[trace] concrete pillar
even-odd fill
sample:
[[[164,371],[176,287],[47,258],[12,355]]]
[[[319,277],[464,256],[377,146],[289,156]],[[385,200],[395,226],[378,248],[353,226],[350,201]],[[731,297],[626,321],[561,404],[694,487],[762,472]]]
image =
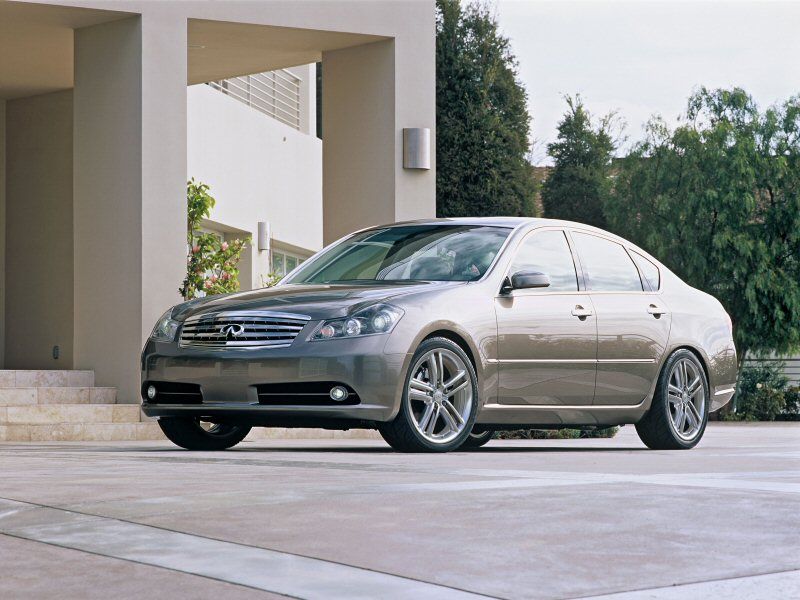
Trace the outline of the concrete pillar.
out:
[[[5,244],[6,222],[5,178],[6,168],[5,135],[6,121],[6,101],[0,98],[0,368],[4,368],[5,330]]]
[[[95,369],[98,385],[117,385],[120,403],[139,401],[139,353],[157,317],[171,305],[181,301],[177,291],[185,270],[185,227],[187,31],[185,18],[166,18],[158,13],[78,29],[75,33],[74,140],[75,320],[74,367]]]

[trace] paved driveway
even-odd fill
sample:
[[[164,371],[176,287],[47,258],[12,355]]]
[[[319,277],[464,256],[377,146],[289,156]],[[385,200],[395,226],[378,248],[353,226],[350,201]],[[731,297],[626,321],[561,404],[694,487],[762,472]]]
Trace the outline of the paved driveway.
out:
[[[164,443],[106,443],[0,444],[0,598],[270,598],[282,595],[307,598],[467,598],[479,595],[506,598],[574,598],[613,594],[612,598],[800,598],[800,426],[712,424],[699,448],[686,452],[646,451],[630,426],[612,440],[493,442],[480,452],[431,456],[394,454],[379,441],[258,441],[224,453],[188,453]]]

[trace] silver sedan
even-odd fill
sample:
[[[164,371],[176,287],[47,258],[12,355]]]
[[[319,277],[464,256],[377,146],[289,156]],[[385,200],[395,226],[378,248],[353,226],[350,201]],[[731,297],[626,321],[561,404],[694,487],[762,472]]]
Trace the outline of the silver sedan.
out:
[[[702,437],[709,414],[731,400],[738,373],[730,319],[716,298],[687,285],[644,250],[610,233],[578,223],[520,218],[430,220],[389,225],[357,232],[328,247],[302,264],[275,287],[194,300],[172,307],[158,322],[143,351],[141,366],[143,411],[158,418],[163,432],[175,443],[187,449],[224,449],[239,443],[253,427],[373,428],[396,450],[440,452],[483,445],[497,430],[527,428],[594,428],[633,423],[646,446],[659,449],[691,449]]]

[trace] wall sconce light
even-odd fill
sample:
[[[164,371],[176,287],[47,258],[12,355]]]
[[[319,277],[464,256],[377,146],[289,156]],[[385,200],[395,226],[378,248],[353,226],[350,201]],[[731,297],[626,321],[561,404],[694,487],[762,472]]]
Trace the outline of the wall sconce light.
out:
[[[258,251],[269,251],[271,242],[271,230],[269,222],[258,222]]]
[[[417,169],[428,170],[431,168],[430,163],[430,128],[403,128],[403,167],[406,169]]]

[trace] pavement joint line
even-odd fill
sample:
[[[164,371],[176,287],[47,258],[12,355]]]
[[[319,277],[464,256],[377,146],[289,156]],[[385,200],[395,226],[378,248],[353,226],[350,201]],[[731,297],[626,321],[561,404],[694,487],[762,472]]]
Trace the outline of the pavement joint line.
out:
[[[116,557],[85,549],[72,547],[13,534],[0,531],[0,538],[5,537],[27,541],[42,544],[49,546],[113,560],[117,560],[177,573],[187,574],[214,581],[261,592],[266,590],[245,584],[233,582],[207,575],[202,575],[190,573],[165,566],[155,565],[151,563],[130,559]],[[268,592],[281,597],[297,600],[305,600],[298,596],[293,596],[272,591]]]
[[[764,577],[796,574],[800,582],[800,567],[796,568],[746,574],[735,575],[728,577],[721,577],[688,581],[666,586],[644,587],[634,588],[605,593],[576,596],[563,596],[561,600],[612,600],[616,597],[645,592],[669,591],[680,591],[681,588],[692,586],[698,586],[717,583],[725,583]]]
[[[434,600],[503,599],[497,596],[489,596],[450,586],[320,558],[313,557],[196,534],[178,531],[158,526],[4,497],[0,497],[0,535],[44,543],[49,545],[184,573],[236,585],[307,600],[337,598],[352,600],[359,598],[372,599],[377,592],[382,598],[404,600]],[[184,549],[194,541],[195,551],[187,566],[181,567],[180,556],[166,557],[160,562],[154,559],[158,552],[174,546],[163,539],[149,542],[139,537],[139,548],[113,551],[114,542],[123,546],[129,543],[133,536],[152,530],[151,537],[172,537],[174,542],[183,542]],[[26,513],[49,512],[62,516],[62,521],[9,528],[7,518]],[[220,549],[239,550],[239,558],[232,560],[238,569],[233,578],[219,572]],[[205,544],[216,548],[198,548],[208,553],[205,571],[190,565],[198,559],[197,546]],[[289,577],[284,573],[267,573],[270,579],[282,578],[278,585],[264,581],[266,566],[278,567],[290,571]],[[22,505],[25,510],[3,510],[3,504]],[[103,527],[121,527],[129,531],[97,531]],[[80,526],[95,524],[94,531],[82,532]],[[246,572],[245,560],[255,567]],[[72,517],[72,522],[64,519],[65,514]],[[105,544],[111,552],[100,550]]]

